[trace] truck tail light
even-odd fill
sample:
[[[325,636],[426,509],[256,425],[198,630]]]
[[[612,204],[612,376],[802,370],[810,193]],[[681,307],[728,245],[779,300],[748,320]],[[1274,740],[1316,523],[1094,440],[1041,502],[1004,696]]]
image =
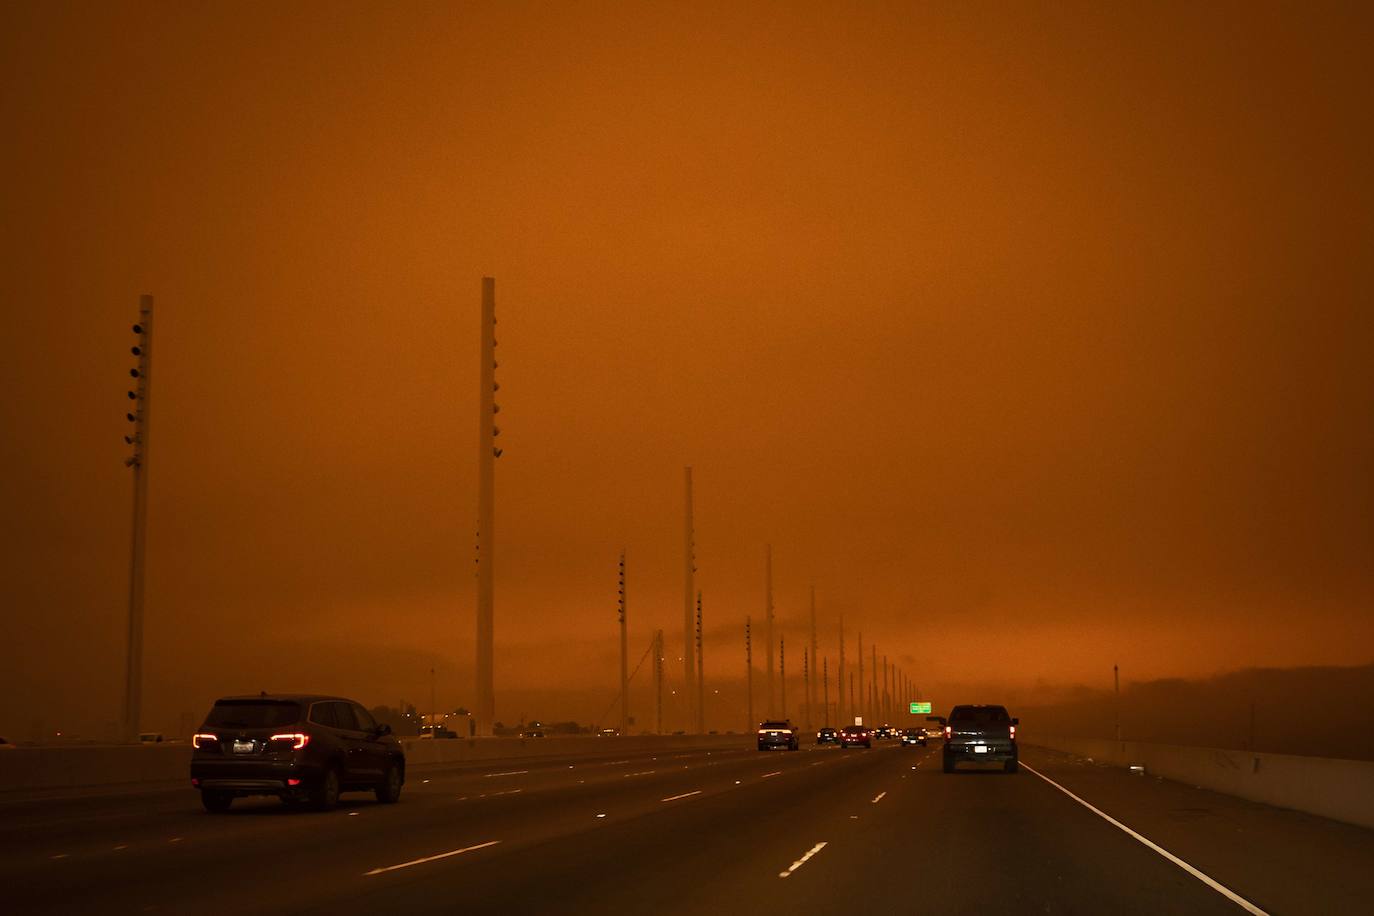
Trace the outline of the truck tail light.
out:
[[[1014,741],[1016,736],[1016,727],[1017,726],[1013,725],[1009,727],[1010,731],[1010,739]]]
[[[952,726],[946,725],[944,729],[944,736],[946,740],[950,739],[952,735]]]
[[[204,733],[194,734],[192,739],[193,747],[197,749],[201,748],[209,744],[218,742],[218,736],[214,734]]]
[[[271,736],[270,741],[275,742],[291,742],[291,748],[297,750],[306,747],[310,739],[309,735],[301,733],[284,733]]]

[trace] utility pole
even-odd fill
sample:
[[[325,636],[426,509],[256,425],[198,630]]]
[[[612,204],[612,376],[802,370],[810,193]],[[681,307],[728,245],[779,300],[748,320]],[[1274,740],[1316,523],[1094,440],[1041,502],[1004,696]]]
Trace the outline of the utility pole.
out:
[[[846,724],[844,697],[845,671],[845,652],[844,619],[841,612],[839,626],[839,652],[837,676],[837,720],[841,725]]]
[[[1113,667],[1114,681],[1114,704],[1115,736],[1118,744],[1121,740],[1120,709],[1119,674],[1119,666],[1115,663]]]
[[[145,294],[140,297],[139,320],[131,327],[139,342],[130,349],[138,360],[136,368],[129,370],[135,388],[126,391],[131,404],[125,418],[133,425],[133,433],[123,438],[134,450],[124,462],[133,472],[133,504],[126,656],[126,678],[122,727],[124,742],[138,742],[141,718],[143,631],[146,551],[147,477],[153,296]]]
[[[862,651],[862,631],[858,631],[857,649],[859,669],[858,674],[858,701],[859,705],[854,708],[854,716],[863,716],[865,713],[864,707],[866,704],[864,668],[864,655]]]
[[[804,697],[804,723],[807,730],[812,729],[813,708],[810,673],[810,667],[809,650],[804,645],[803,652],[803,675]]]
[[[817,626],[815,592],[814,583],[810,589],[810,647],[809,664],[813,669],[817,656]],[[808,679],[807,686],[808,729],[810,727],[816,700],[813,681]]]
[[[497,365],[495,357],[495,280],[484,276],[481,282],[481,307],[479,369],[478,514],[477,548],[476,673],[476,733],[480,736],[491,736],[494,717],[494,463],[503,451],[494,444],[500,431],[494,420],[499,408],[494,399],[499,386],[494,378]]]
[[[854,675],[852,671],[849,674],[848,688],[849,686],[849,708],[851,715],[851,719],[857,719],[858,715],[855,712]],[[857,722],[853,724],[859,724]]]
[[[685,517],[684,616],[684,700],[687,706],[686,724],[690,730],[693,719],[692,708],[693,699],[696,695],[696,663],[694,655],[693,622],[693,601],[695,594],[694,576],[695,570],[692,467],[688,466],[685,470]]]
[[[887,723],[892,721],[892,694],[890,685],[891,679],[891,672],[889,667],[888,658],[884,654],[883,661],[883,698],[882,703],[884,711],[884,719]]]
[[[745,628],[747,706],[748,724],[747,734],[752,732],[758,724],[754,718],[753,694],[752,683],[753,678],[751,632],[751,620],[747,614]]]
[[[779,670],[780,686],[781,708],[781,717],[785,722],[787,718],[786,687],[785,660],[785,636],[780,638],[779,645]]]
[[[627,735],[629,727],[629,695],[627,611],[626,576],[626,553],[623,547],[619,557],[618,598],[618,609],[620,640],[621,719],[620,735]]]
[[[431,710],[430,717],[431,733],[438,735],[433,726],[437,726],[436,672],[433,666],[430,670],[431,682]]]
[[[697,676],[696,680],[697,694],[696,722],[697,734],[705,734],[704,670],[702,602],[701,592],[698,590],[696,598],[696,650]]]
[[[877,683],[878,673],[876,649],[876,644],[870,641],[870,649],[872,657],[869,680],[870,690],[870,709],[872,709],[875,717],[881,718],[881,710],[878,706],[877,691]]]
[[[663,734],[663,699],[664,667],[664,638],[662,629],[656,629],[654,635],[654,686],[656,702],[655,734]]]
[[[825,726],[830,720],[830,708],[828,692],[828,656],[822,659],[822,681],[823,693],[822,716],[822,726]]]
[[[767,699],[765,705],[767,718],[772,721],[775,717],[774,653],[773,648],[775,644],[772,581],[772,560],[771,545],[766,545],[765,594],[765,627],[766,653],[766,677]]]

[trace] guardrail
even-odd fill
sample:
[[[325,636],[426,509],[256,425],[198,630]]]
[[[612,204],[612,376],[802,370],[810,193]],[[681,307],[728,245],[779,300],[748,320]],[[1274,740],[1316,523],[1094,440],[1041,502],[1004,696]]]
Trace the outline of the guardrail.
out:
[[[1317,815],[1374,829],[1374,762],[1278,754],[1105,739],[1039,736],[1025,739],[1026,744],[1037,745],[1117,766],[1143,766],[1146,773],[1245,799]]]
[[[189,744],[158,744],[62,747],[22,747],[0,752],[0,793],[84,787],[169,783],[188,780],[191,750]],[[406,749],[408,766],[429,766],[492,759],[630,752],[661,748],[703,748],[748,746],[748,736],[707,736],[677,735],[608,737],[573,736],[532,739],[510,738],[457,739],[401,739]]]

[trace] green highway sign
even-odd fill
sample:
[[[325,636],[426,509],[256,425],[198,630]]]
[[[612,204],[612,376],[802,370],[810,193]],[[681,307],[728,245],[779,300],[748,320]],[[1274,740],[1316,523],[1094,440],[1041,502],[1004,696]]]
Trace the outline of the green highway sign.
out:
[[[930,714],[932,711],[932,703],[928,701],[923,702],[913,701],[910,704],[910,713],[914,715],[917,714]]]

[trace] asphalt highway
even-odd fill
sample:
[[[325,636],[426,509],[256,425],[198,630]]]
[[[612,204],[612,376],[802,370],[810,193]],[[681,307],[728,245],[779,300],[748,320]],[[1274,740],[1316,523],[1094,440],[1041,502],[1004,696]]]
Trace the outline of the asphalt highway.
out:
[[[877,908],[913,913],[1323,913],[1367,911],[1374,894],[1374,831],[1254,804],[1024,746],[1021,772],[973,771],[942,774],[938,746],[907,749],[892,743],[865,750],[805,747],[802,752],[757,752],[751,748],[500,761],[411,773],[399,805],[381,806],[368,795],[345,795],[337,811],[293,812],[274,800],[239,800],[227,815],[207,815],[190,787],[129,793],[0,801],[0,911],[20,913],[620,913],[729,914],[775,909],[816,913]]]

